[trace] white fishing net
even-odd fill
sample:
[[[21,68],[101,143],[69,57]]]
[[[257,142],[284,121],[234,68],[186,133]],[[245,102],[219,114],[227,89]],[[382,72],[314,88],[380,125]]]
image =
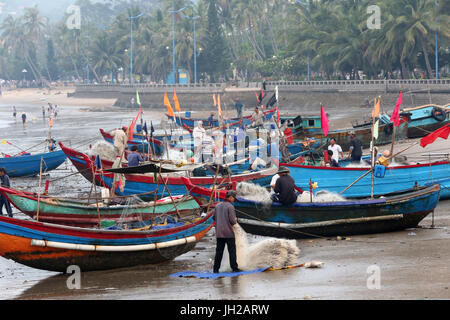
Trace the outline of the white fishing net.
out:
[[[297,246],[296,240],[291,240],[271,238],[266,239],[250,244],[246,232],[237,224],[233,226],[236,239],[236,252],[238,265],[241,270],[249,270],[258,268],[269,267],[279,268],[296,265],[298,261],[300,250]],[[221,263],[225,268],[228,264]]]
[[[101,159],[112,161],[114,161],[116,157],[115,156],[114,148],[113,145],[105,141],[97,141],[87,153],[90,156],[95,156],[99,155]]]

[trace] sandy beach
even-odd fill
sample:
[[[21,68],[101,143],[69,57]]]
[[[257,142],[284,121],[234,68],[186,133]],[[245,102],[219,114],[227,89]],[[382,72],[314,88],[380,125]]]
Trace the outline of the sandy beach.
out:
[[[66,288],[67,275],[33,269],[0,257],[0,300],[16,299],[33,300],[44,299],[67,300],[84,299],[103,300],[109,299],[146,300],[302,300],[316,299],[321,300],[441,299],[450,299],[449,279],[450,243],[450,200],[440,202],[434,213],[421,222],[420,227],[391,233],[355,236],[342,240],[335,238],[296,240],[301,251],[298,262],[317,260],[324,262],[324,267],[320,269],[291,269],[213,280],[169,277],[174,273],[182,271],[211,271],[215,247],[214,233],[210,233],[190,252],[162,265],[98,272],[82,273],[82,289],[75,290]],[[60,141],[83,151],[87,150],[89,145],[102,140],[98,128],[112,129],[130,121],[137,112],[112,107],[114,101],[109,99],[76,99],[66,97],[70,89],[52,91],[50,95],[34,88],[17,91],[4,91],[0,101],[0,117],[6,121],[3,127],[1,139],[7,139],[25,149],[42,141],[48,134],[48,119],[42,118],[41,107],[49,102],[60,106],[60,112],[52,129],[52,135]],[[74,175],[67,179],[62,178],[77,171],[70,163],[66,163],[45,178],[51,180],[50,193],[57,195],[66,195],[90,191],[90,183],[79,175]],[[433,152],[450,152],[450,141],[441,139],[425,149],[416,146],[405,153],[411,160],[422,161],[421,154]],[[368,113],[368,109],[362,108],[358,110],[346,110],[329,118],[335,127],[350,126],[351,119]],[[12,187],[37,191],[38,178],[12,178]],[[372,288],[368,283],[374,265],[380,269],[380,288]],[[24,128],[19,118],[15,121],[12,117],[12,105],[16,105],[19,113],[26,111],[29,121]],[[143,119],[156,121],[164,117],[161,112],[146,110]],[[261,241],[264,237],[248,235],[250,243]],[[400,150],[415,141],[406,141],[395,146]],[[1,152],[14,152],[14,146],[2,146]],[[16,218],[25,218],[22,214],[16,213]]]

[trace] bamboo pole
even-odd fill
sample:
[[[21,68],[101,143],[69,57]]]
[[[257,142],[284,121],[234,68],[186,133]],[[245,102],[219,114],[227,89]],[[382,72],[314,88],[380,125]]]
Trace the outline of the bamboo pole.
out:
[[[212,201],[213,196],[215,192],[216,183],[219,170],[219,168],[220,168],[218,164],[217,165],[216,173],[215,175],[213,187],[210,197],[207,209],[207,212],[209,212]]]
[[[175,202],[168,187],[166,182],[162,176],[160,172],[159,174],[159,178],[161,178],[167,191],[172,202],[173,203],[177,213],[177,215],[180,219],[181,217],[181,215]],[[161,166],[161,163],[160,164]]]
[[[95,180],[96,172],[96,168],[95,163],[92,167],[93,179],[94,193],[95,194],[96,206],[97,211],[98,219],[99,228],[101,228],[101,220],[99,208],[98,198],[96,186]],[[91,189],[92,191],[92,188]]]

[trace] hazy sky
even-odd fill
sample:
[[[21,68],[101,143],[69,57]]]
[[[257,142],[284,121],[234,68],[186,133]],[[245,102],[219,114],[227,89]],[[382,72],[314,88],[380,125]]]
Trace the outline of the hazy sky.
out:
[[[17,15],[19,16],[23,14],[23,9],[26,7],[32,7],[37,5],[43,15],[48,17],[52,20],[61,18],[69,5],[75,3],[76,0],[0,0],[0,19],[4,19],[7,15]]]

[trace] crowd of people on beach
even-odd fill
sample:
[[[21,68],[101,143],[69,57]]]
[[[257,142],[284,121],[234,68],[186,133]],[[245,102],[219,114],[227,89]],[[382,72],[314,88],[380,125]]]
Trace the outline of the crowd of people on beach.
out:
[[[42,114],[44,121],[46,118],[46,116],[48,116],[50,125],[52,126],[53,125],[53,121],[57,116],[59,111],[58,106],[59,105],[53,105],[52,103],[48,103],[48,106],[46,110],[45,106],[42,106]],[[27,120],[27,116],[26,112],[22,112],[21,117],[24,130],[26,127]],[[18,113],[16,106],[13,106],[13,117],[16,122]]]

